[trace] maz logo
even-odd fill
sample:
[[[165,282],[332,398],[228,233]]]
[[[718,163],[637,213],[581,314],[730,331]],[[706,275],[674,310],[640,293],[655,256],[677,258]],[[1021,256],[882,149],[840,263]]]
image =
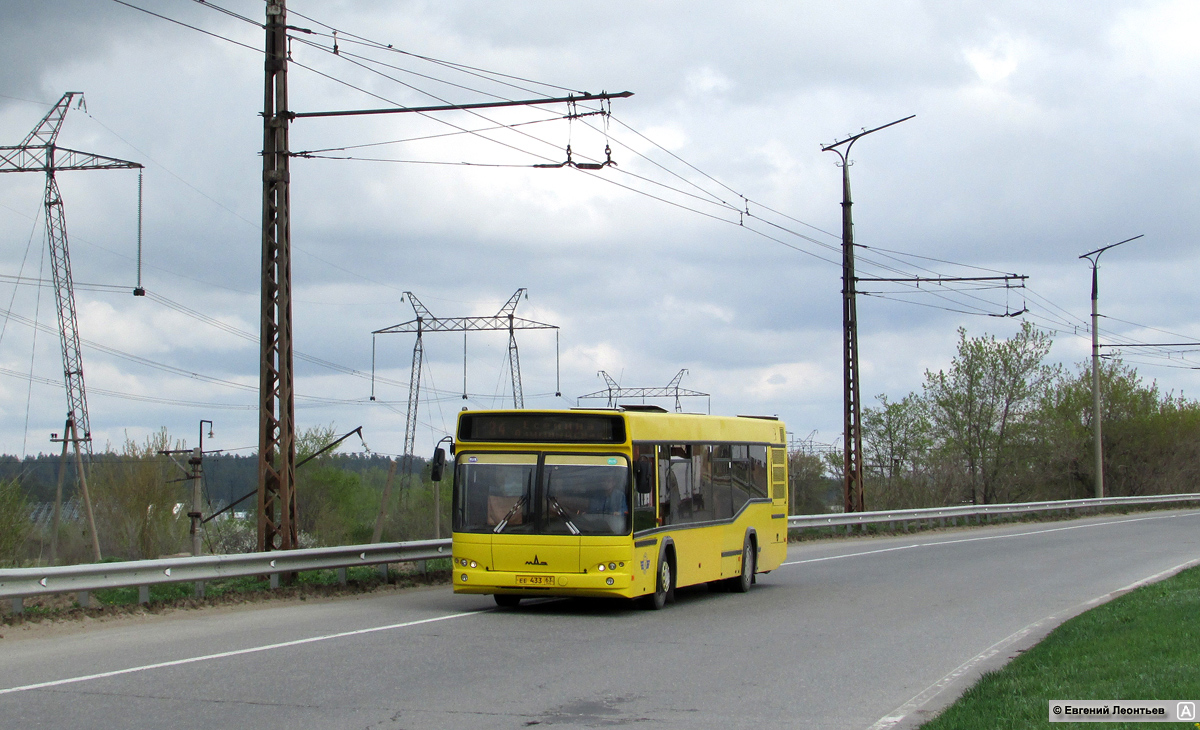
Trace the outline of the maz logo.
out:
[[[536,565],[543,566],[548,565],[548,563],[540,561],[536,553],[532,560],[533,561],[526,561],[525,564],[528,565]]]

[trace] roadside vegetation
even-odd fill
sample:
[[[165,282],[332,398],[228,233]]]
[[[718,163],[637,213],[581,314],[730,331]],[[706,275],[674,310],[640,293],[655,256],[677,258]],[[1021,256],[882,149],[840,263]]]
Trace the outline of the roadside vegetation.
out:
[[[393,461],[386,456],[322,454],[296,471],[301,547],[370,543],[382,508],[380,541],[399,541],[435,537],[434,494],[424,459],[414,459],[413,473],[405,476],[397,465],[390,490],[385,490]],[[186,455],[175,462],[158,451],[188,448],[185,442],[173,439],[164,429],[139,442],[129,439],[118,449],[110,448],[94,457],[87,476],[102,554],[106,559],[134,560],[190,554],[189,517],[193,487],[186,475]],[[60,465],[58,456],[42,456],[19,461],[9,456],[0,461],[0,567],[51,564],[51,510]],[[251,456],[206,455],[203,514],[210,515],[257,488],[257,459]],[[253,496],[202,527],[204,552],[223,555],[257,550],[257,520]],[[63,516],[59,530],[57,565],[91,562],[91,547],[83,506],[75,485],[74,462],[70,459],[64,481]],[[298,436],[298,461],[334,440],[339,434],[333,425],[310,428]],[[450,506],[449,488],[442,486],[441,534],[448,537]],[[391,492],[383,505],[384,491]]]
[[[957,701],[935,719],[921,726],[923,730],[998,730],[1036,728],[1091,728],[1093,723],[1049,723],[1048,702],[1053,699],[1088,700],[1182,700],[1200,697],[1200,664],[1194,652],[1200,644],[1200,567],[1187,570],[1166,580],[1140,588],[1065,622],[1036,646],[999,670],[985,675]],[[1144,723],[1105,723],[1104,728],[1141,728]],[[1192,723],[1172,724],[1192,728]]]
[[[927,371],[922,389],[895,400],[882,396],[862,413],[866,505],[874,510],[1092,497],[1094,488],[1090,370],[1086,363],[1071,369],[1045,363],[1051,343],[1048,335],[1027,325],[1006,340],[959,331],[957,354],[947,370]],[[391,457],[367,453],[355,455],[324,454],[297,470],[301,547],[370,543],[382,510],[379,539],[390,542],[449,535],[450,484],[432,485],[425,460],[415,459],[411,475],[395,468]],[[1114,359],[1105,361],[1102,372],[1106,495],[1118,496],[1192,491],[1200,479],[1200,404],[1144,381],[1133,368]],[[93,457],[89,479],[101,552],[106,558],[141,559],[183,554],[189,549],[190,482],[186,477],[186,456],[176,462],[159,451],[189,447],[163,430],[139,442],[130,439]],[[25,458],[0,457],[0,567],[50,564],[50,515],[60,468],[56,454]],[[791,514],[818,514],[842,507],[841,453],[801,447],[790,452]],[[205,516],[257,489],[257,460],[253,455],[211,454],[204,457]],[[219,554],[256,550],[256,509],[252,498],[203,527],[204,551]],[[92,556],[72,459],[64,475],[64,516],[58,535],[58,564],[88,562]],[[334,441],[340,430],[331,425],[311,428],[298,435],[299,459]]]
[[[865,499],[868,510],[881,510],[1084,498],[1094,496],[1095,485],[1090,362],[1067,368],[1045,363],[1051,344],[1050,336],[1027,324],[1010,338],[970,337],[960,328],[957,354],[947,370],[927,371],[922,389],[895,401],[882,394],[862,413]],[[1132,367],[1115,358],[1102,361],[1101,376],[1105,496],[1126,496],[1190,492],[1200,480],[1200,402],[1160,391],[1154,382],[1146,382]],[[842,453],[800,448],[790,455],[793,513],[815,513],[841,507]]]

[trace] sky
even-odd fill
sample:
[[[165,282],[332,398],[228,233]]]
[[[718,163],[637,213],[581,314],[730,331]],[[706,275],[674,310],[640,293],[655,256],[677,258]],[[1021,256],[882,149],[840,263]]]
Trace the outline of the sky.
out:
[[[970,335],[1011,336],[1025,318],[1054,334],[1051,359],[1072,368],[1090,356],[1090,268],[1078,255],[1143,233],[1145,237],[1103,254],[1099,274],[1102,343],[1200,341],[1191,280],[1200,269],[1197,247],[1200,145],[1193,126],[1200,107],[1200,6],[1189,2],[808,2],[389,2],[291,0],[290,107],[310,111],[542,98],[580,91],[634,92],[602,114],[569,118],[566,104],[482,111],[295,120],[291,184],[297,427],[363,428],[365,447],[384,455],[402,452],[413,335],[382,335],[374,341],[375,399],[371,402],[373,331],[414,318],[407,291],[438,317],[491,316],[521,287],[516,315],[560,328],[517,332],[525,406],[555,408],[606,403],[577,397],[604,389],[601,369],[624,387],[660,387],[685,368],[682,387],[711,395],[683,401],[684,410],[780,416],[796,438],[834,444],[841,434],[841,168],[823,145],[909,115],[915,118],[856,142],[850,169],[859,277],[1026,275],[1027,288],[860,283],[859,336],[863,404],[920,389],[926,371],[949,367],[961,327]],[[60,172],[94,440],[117,449],[162,428],[194,447],[202,418],[215,422],[205,446],[250,455],[256,444],[263,88],[261,0],[224,0],[213,6],[193,0],[8,0],[0,5],[0,144],[18,144],[65,91],[83,91],[87,107],[68,111],[58,145],[144,164],[142,283],[151,296],[132,297],[137,278],[138,173],[128,170]],[[50,279],[42,209],[44,175],[0,174],[0,307],[7,311],[0,337],[0,453],[51,453],[66,412],[53,289],[13,278]],[[506,332],[468,337],[465,400],[462,335],[429,333],[415,441],[420,455],[451,430],[460,408],[512,407]],[[1197,353],[1137,347],[1122,356],[1162,389],[1191,396],[1200,384]],[[606,144],[616,165],[597,171],[531,166],[565,161],[568,144],[575,160],[604,160]]]

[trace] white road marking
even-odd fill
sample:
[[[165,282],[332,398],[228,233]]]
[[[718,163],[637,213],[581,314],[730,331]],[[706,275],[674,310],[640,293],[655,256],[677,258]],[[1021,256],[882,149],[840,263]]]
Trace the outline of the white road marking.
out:
[[[982,663],[994,657],[1027,636],[1042,629],[1057,625],[1065,620],[1113,599],[1130,591],[1166,578],[1189,568],[1200,564],[1200,559],[1194,559],[1139,580],[1115,591],[1086,601],[1072,608],[1050,615],[1023,628],[989,647],[955,669],[873,724],[868,730],[888,730],[935,697],[955,681]]]
[[[488,612],[495,609],[487,609],[479,611],[469,611],[394,624],[367,628],[247,648],[145,665],[81,676],[49,681],[10,688],[0,689],[0,695],[59,686],[150,670],[177,666],[307,644],[341,638],[409,627],[454,619]]]
[[[1108,526],[1148,520],[1169,519],[1178,517],[1197,516],[1200,512],[1132,518],[1085,524],[1006,534],[934,541],[888,548],[786,562],[782,563],[781,567],[878,554],[921,547],[931,547],[980,541],[1016,538],[1062,531]]]

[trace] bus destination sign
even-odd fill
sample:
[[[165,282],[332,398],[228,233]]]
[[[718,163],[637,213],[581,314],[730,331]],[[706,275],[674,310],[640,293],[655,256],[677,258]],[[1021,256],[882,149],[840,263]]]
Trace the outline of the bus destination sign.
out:
[[[624,419],[618,415],[535,413],[519,413],[496,414],[462,414],[459,424],[459,441],[545,443],[625,443]]]

